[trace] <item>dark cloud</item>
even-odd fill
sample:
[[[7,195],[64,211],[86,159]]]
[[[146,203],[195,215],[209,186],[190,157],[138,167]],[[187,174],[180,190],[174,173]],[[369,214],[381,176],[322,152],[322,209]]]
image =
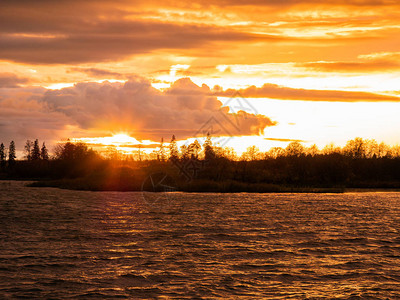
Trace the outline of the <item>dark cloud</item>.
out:
[[[377,94],[366,92],[345,91],[329,90],[314,90],[290,88],[273,84],[264,84],[262,87],[258,88],[254,86],[244,89],[236,90],[230,89],[223,91],[217,90],[214,95],[228,97],[238,92],[241,96],[251,98],[269,98],[287,100],[323,101],[348,102],[358,102],[395,101],[400,101],[400,97],[390,96]]]
[[[246,33],[212,25],[200,24],[185,24],[185,25],[146,19],[132,18],[132,14],[113,8],[108,11],[103,11],[104,7],[93,2],[83,3],[81,8],[75,1],[68,5],[63,1],[53,4],[37,1],[24,5],[7,2],[0,5],[0,59],[18,62],[37,64],[69,64],[115,60],[119,60],[130,57],[131,55],[147,53],[157,50],[173,49],[184,51],[190,49],[207,49],[216,43],[236,41],[248,41],[261,39],[268,39],[269,37]],[[88,11],[84,8],[89,5]]]
[[[280,138],[265,138],[263,139],[271,141],[288,142],[297,142],[304,143],[308,141],[298,139],[294,139]]]
[[[9,73],[0,73],[0,88],[15,88],[20,86],[20,85],[28,83],[30,81],[28,78],[24,78],[16,76],[15,74]]]
[[[320,0],[279,0],[281,1],[273,0],[224,0],[220,1],[214,0],[206,0],[200,2],[206,3],[210,3],[210,2],[221,5],[241,5],[272,6],[280,6],[303,5],[307,4],[330,5],[338,5],[361,6],[378,6],[387,5],[389,6],[394,5],[398,5],[398,1],[392,0],[329,0],[321,2]]]
[[[78,68],[72,68],[67,71],[70,72],[79,72],[84,73],[92,77],[102,78],[106,78],[111,79],[109,78],[118,79],[125,79],[130,76],[107,70],[96,68],[80,68],[76,67]]]
[[[132,21],[125,24],[119,24],[117,29],[110,24],[93,24],[90,32],[82,32],[78,27],[76,32],[60,32],[60,35],[47,36],[38,33],[36,36],[8,35],[3,34],[0,38],[1,47],[0,54],[0,59],[35,64],[68,64],[115,60],[120,60],[134,54],[142,54],[156,50],[167,49],[186,50],[184,49],[209,47],[215,42],[244,41],[257,40],[256,35],[231,31],[210,26],[181,26],[172,24],[136,22]],[[86,27],[85,23],[79,26]]]
[[[6,0],[0,2],[0,59],[10,61],[34,64],[74,64],[122,60],[138,54],[144,54],[156,51],[168,51],[173,50],[176,55],[182,54],[200,57],[206,55],[221,56],[221,51],[239,44],[254,42],[319,42],[319,39],[305,38],[297,38],[280,34],[270,34],[262,28],[258,30],[241,27],[212,25],[209,19],[204,18],[201,23],[194,24],[189,22],[181,23],[166,19],[157,11],[161,8],[177,8],[185,6],[175,1],[162,2],[158,1],[103,1],[12,1]],[[204,5],[220,6],[253,5],[252,12],[256,11],[258,6],[285,6],[320,2],[311,0],[303,1],[237,1],[199,1],[188,4],[190,9],[196,7],[196,12]],[[383,1],[331,1],[324,4],[335,4],[353,3],[359,5],[377,5]],[[324,39],[347,40],[353,38],[327,34]],[[317,23],[309,26],[318,26]]]
[[[16,143],[18,150],[22,150],[25,142],[28,138],[32,140],[38,138],[51,143],[63,136],[64,130],[67,124],[71,124],[71,122],[66,116],[61,113],[49,110],[48,105],[39,101],[43,97],[44,89],[40,88],[15,88],[11,89],[0,89],[0,119],[2,123],[2,127],[0,131],[0,142],[7,144],[13,139]]]
[[[318,71],[327,72],[337,72],[352,73],[375,72],[382,72],[389,71],[400,70],[400,61],[381,59],[376,60],[363,61],[351,62],[315,62],[296,64],[297,66]]]
[[[7,5],[22,6],[32,6],[36,5],[43,6],[52,7],[56,4],[57,5],[71,6],[76,5],[84,6],[89,5],[96,5],[101,6],[113,4],[124,5],[130,4],[132,5],[143,5],[143,1],[135,0],[115,0],[111,2],[108,0],[87,0],[83,2],[78,0],[61,0],[57,1],[47,0],[20,0],[16,1],[12,0],[3,0],[2,2]],[[298,4],[321,3],[321,1],[317,0],[255,0],[196,0],[189,3],[190,5],[209,4],[226,6],[227,5],[272,5],[285,6]],[[399,1],[393,0],[327,0],[322,3],[331,4],[369,6],[382,5],[397,5]],[[185,4],[175,0],[167,0],[163,1],[157,0],[150,0],[144,3],[151,6],[159,5],[158,6],[164,5],[167,6],[181,6]]]
[[[98,1],[49,1],[45,0],[33,1],[20,1],[2,0],[0,4],[0,59],[10,61],[34,64],[75,64],[123,60],[137,54],[144,54],[156,51],[173,51],[177,55],[183,54],[192,56],[221,55],[221,51],[236,45],[253,42],[288,42],[319,43],[320,39],[290,37],[279,33],[269,34],[270,30],[258,29],[248,29],[232,26],[226,27],[211,25],[210,19],[204,18],[201,23],[194,24],[189,22],[180,23],[165,19],[161,13],[157,11],[161,8],[179,9],[183,7],[187,10],[207,10],[203,7],[211,6],[221,13],[228,13],[231,6],[248,6],[253,14],[260,7],[288,7],[299,4],[321,4],[316,0],[288,0],[284,1],[268,0],[228,0],[218,1],[214,0],[200,1],[183,4],[176,1],[129,1],[125,0],[111,1],[102,0]],[[323,2],[323,5],[345,5],[374,6],[395,5],[397,1],[373,0],[330,0]],[[330,33],[325,36],[323,40],[345,41],[356,38],[355,33],[347,37]],[[371,38],[370,32],[358,32],[359,38]],[[337,26],[347,26],[348,21],[332,21]],[[303,26],[319,26],[327,23],[311,23]]]

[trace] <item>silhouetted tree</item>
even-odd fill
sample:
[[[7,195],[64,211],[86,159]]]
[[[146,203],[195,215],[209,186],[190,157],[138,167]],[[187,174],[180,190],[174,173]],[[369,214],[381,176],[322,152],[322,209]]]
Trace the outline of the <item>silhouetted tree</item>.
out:
[[[285,150],[283,148],[279,147],[273,147],[267,152],[267,156],[270,158],[275,159],[279,157],[284,156],[285,152]]]
[[[141,161],[142,161],[141,150],[141,146],[139,143],[138,152],[138,160]]]
[[[31,158],[33,143],[29,140],[27,140],[25,145],[24,148],[25,152],[25,156],[28,161],[32,159]]]
[[[339,147],[335,146],[335,144],[333,143],[331,143],[327,145],[321,150],[322,154],[326,155],[330,155],[335,153],[339,154],[342,153],[342,149]]]
[[[58,160],[70,161],[75,160],[83,160],[91,156],[95,156],[96,154],[92,149],[88,149],[87,145],[86,144],[81,142],[79,143],[73,143],[69,141],[65,142],[67,143],[57,145],[54,150],[55,154],[55,158]]]
[[[46,161],[50,158],[49,157],[48,151],[46,147],[45,142],[43,142],[42,147],[40,153],[40,158],[45,161]]]
[[[16,150],[14,141],[11,141],[9,148],[8,161],[8,163],[10,167],[15,165],[16,154]]]
[[[313,157],[319,154],[319,150],[317,146],[314,144],[308,148],[306,148],[306,154],[309,155]]]
[[[180,148],[181,152],[181,159],[183,160],[187,160],[189,158],[188,147],[186,145],[182,145]]]
[[[379,151],[379,144],[375,141],[377,140],[371,139],[373,140],[366,140],[365,143],[365,154],[366,158],[378,158],[380,154]]]
[[[198,159],[198,155],[201,148],[201,147],[198,141],[196,140],[188,146],[188,154],[191,159]]]
[[[65,142],[63,149],[61,153],[61,159],[66,160],[73,160],[75,156],[75,145],[69,141],[66,144]]]
[[[108,146],[107,149],[105,157],[109,159],[110,160],[115,160],[113,161],[120,160],[121,160],[121,156],[122,157],[120,153],[116,147],[117,146]]]
[[[6,158],[5,147],[3,143],[1,143],[0,146],[0,167],[3,168],[5,167],[6,163]]]
[[[164,144],[164,139],[162,138],[161,137],[161,141],[157,155],[157,160],[160,161],[165,161],[166,157],[165,149]]]
[[[38,139],[36,139],[33,144],[33,147],[31,153],[31,160],[35,161],[40,160],[40,151]]]
[[[390,156],[393,158],[397,158],[395,157],[399,158],[400,156],[400,145],[396,145],[392,147],[391,146],[390,152]]]
[[[381,142],[378,147],[378,157],[386,157],[390,151],[390,149],[385,143]]]
[[[361,138],[358,137],[353,140],[348,141],[345,146],[343,150],[346,155],[353,158],[365,158],[366,156],[366,142]]]
[[[210,160],[214,159],[216,155],[214,150],[212,142],[210,133],[208,131],[207,136],[207,137],[203,145],[204,151],[204,156],[205,160]]]
[[[253,145],[253,146],[248,147],[246,150],[247,151],[242,154],[242,159],[246,161],[252,161],[260,159],[260,152],[259,148]]]
[[[290,156],[294,156],[298,157],[304,154],[304,146],[298,142],[296,141],[289,143],[285,150],[286,150],[286,155]]]
[[[234,161],[238,159],[237,154],[234,149],[235,148],[229,147],[215,147],[214,145],[213,150],[215,152],[215,156],[220,158],[224,158],[229,160]]]
[[[170,158],[171,160],[175,160],[178,159],[179,155],[179,153],[176,141],[175,135],[173,135],[171,139],[170,145],[169,146]]]

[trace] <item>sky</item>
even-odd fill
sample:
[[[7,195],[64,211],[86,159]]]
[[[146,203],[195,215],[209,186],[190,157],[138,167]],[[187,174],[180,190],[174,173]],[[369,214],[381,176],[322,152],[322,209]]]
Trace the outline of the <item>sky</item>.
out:
[[[167,141],[174,135],[183,143],[186,139],[200,138],[210,131],[219,145],[234,147],[238,152],[255,143],[262,151],[274,146],[284,147],[291,141],[300,141],[307,145],[316,144],[320,147],[332,142],[340,146],[354,137],[373,139],[392,145],[400,144],[400,38],[400,2],[392,0],[246,0],[143,1],[129,0],[66,1],[34,0],[1,0],[0,5],[0,141],[7,144],[14,139],[20,151],[27,139],[46,141],[49,147],[65,139],[91,139],[118,136],[125,142],[152,144],[159,142],[162,137]]]

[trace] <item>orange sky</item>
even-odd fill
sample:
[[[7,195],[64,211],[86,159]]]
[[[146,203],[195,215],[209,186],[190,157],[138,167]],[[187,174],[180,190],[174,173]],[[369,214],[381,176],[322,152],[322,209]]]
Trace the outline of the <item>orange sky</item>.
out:
[[[346,140],[359,136],[395,144],[400,143],[398,111],[400,113],[400,2],[390,0],[339,0],[317,1],[234,0],[176,1],[99,1],[1,0],[0,5],[0,140],[7,143],[13,138],[21,150],[25,140],[38,138],[52,144],[61,139],[70,138],[103,137],[124,132],[136,139],[158,141],[162,136],[168,141],[173,133],[180,139],[196,137],[214,122],[213,129],[230,137],[228,146],[242,148],[255,143],[263,149],[273,146],[285,146],[289,140],[301,140],[308,144],[316,143],[320,146],[332,142],[342,145]],[[247,114],[237,114],[242,108]],[[228,100],[235,94],[234,102]]]

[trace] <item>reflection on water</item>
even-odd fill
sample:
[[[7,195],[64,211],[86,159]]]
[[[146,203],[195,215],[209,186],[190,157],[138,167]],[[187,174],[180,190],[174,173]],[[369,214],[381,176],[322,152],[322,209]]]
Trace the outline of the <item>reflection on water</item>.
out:
[[[400,295],[400,193],[357,193],[340,195],[320,194],[195,194],[172,193],[166,198],[156,194],[149,194],[145,197],[157,197],[157,206],[148,206],[140,193],[88,192],[28,188],[17,182],[0,182],[0,298],[19,297],[38,298],[105,298],[109,297],[130,298],[274,298],[353,297],[392,298]]]

